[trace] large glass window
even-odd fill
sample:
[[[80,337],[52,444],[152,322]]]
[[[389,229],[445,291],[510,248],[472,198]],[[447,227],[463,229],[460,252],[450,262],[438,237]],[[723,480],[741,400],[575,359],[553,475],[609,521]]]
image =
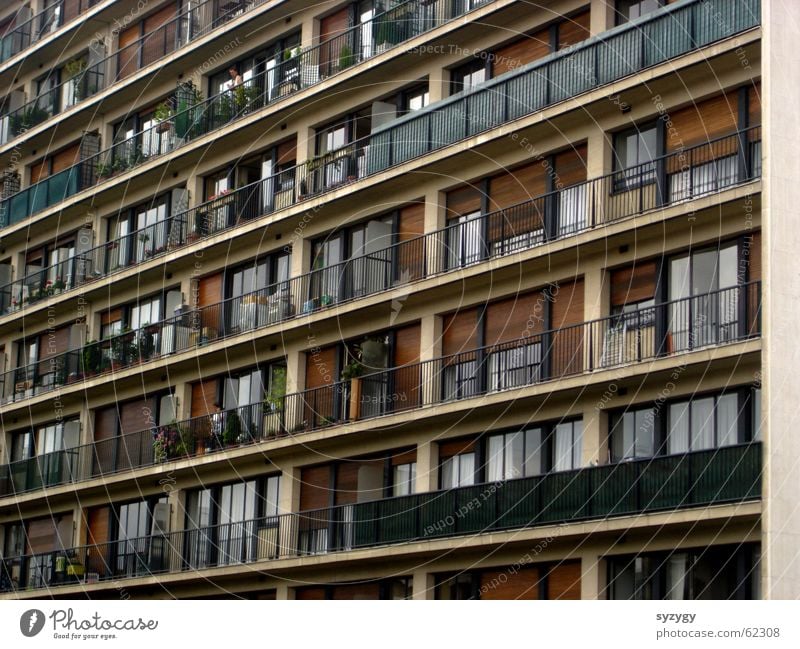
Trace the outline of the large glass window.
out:
[[[491,482],[542,474],[548,468],[546,464],[545,441],[546,436],[543,428],[537,427],[525,430],[490,436],[487,445],[487,461],[486,480]]]
[[[634,409],[621,413],[611,415],[611,452],[613,461],[618,462],[630,459],[653,457],[655,450],[655,412],[653,406],[648,408]]]
[[[615,175],[614,186],[617,191],[624,191],[655,180],[655,165],[654,160],[659,156],[659,146],[656,127],[654,124],[635,128],[615,134],[614,139],[614,170],[623,172]]]
[[[616,0],[615,12],[617,25],[623,24],[639,18],[656,10],[665,3],[665,0]]]
[[[554,440],[553,447],[553,470],[558,471],[575,469],[582,466],[582,449],[583,425],[581,419],[576,421],[560,423],[555,427],[553,436]]]
[[[739,443],[738,425],[740,412],[738,393],[734,392],[717,396],[702,397],[670,404],[668,412],[667,445],[670,454],[715,448]]]
[[[416,479],[416,462],[411,462],[393,466],[393,476],[392,495],[395,496],[409,495],[415,493]]]
[[[486,60],[478,59],[456,68],[451,71],[451,93],[453,94],[473,88],[483,83],[488,80],[488,74]]]
[[[440,488],[446,490],[475,484],[475,452],[466,452],[444,459],[440,466]]]

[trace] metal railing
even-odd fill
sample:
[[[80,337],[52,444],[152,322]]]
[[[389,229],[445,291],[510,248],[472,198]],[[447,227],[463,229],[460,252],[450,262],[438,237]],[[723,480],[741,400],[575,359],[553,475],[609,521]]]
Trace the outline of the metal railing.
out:
[[[757,126],[661,157],[652,162],[629,168],[540,195],[522,203],[450,225],[437,231],[280,283],[251,294],[258,307],[242,306],[249,301],[245,295],[218,307],[219,317],[207,316],[216,331],[224,331],[223,323],[237,321],[237,315],[223,314],[226,309],[231,312],[255,309],[251,329],[281,321],[325,307],[385,291],[417,280],[528,249],[653,209],[715,193],[761,177],[761,127]],[[158,257],[293,202],[293,192],[285,205],[279,205],[285,186],[294,187],[282,174],[257,182],[80,253],[63,261],[0,288],[0,313],[10,313],[108,275]]]
[[[319,387],[120,436],[24,460],[0,467],[0,495],[7,495],[95,477],[287,435],[297,435],[331,426],[509,390],[590,372],[758,337],[760,333],[760,282],[753,282],[584,323],[530,334],[517,339],[373,373]],[[72,364],[76,367],[117,363],[126,353],[129,364],[170,353],[179,343],[200,335],[196,327],[180,331],[175,319],[88,346],[82,352],[70,352],[63,364],[43,361],[47,369]],[[35,367],[7,372],[5,381],[30,380],[30,397],[37,392]],[[47,389],[54,389],[56,382],[48,378]]]
[[[510,121],[758,25],[760,0],[694,0],[665,7],[643,20],[616,28],[602,35],[491,80],[467,93],[461,93],[395,120],[362,139],[323,156],[317,157],[281,174],[279,178],[289,178],[298,200],[330,192],[348,183],[370,176]],[[3,220],[0,227],[16,223],[114,174],[131,169],[264,106],[273,100],[269,84],[264,89],[264,77],[260,76],[193,106],[180,106],[172,119],[162,122],[6,199],[0,208]]]
[[[0,591],[10,591],[192,571],[285,558],[324,554],[392,544],[531,527],[756,500],[761,496],[761,443],[752,443],[551,473],[453,489],[389,498],[296,513],[268,515],[253,519],[22,556],[0,559]]]
[[[0,63],[6,61],[66,24],[75,20],[88,9],[97,4],[101,0],[59,0],[25,21],[3,36],[0,42]]]

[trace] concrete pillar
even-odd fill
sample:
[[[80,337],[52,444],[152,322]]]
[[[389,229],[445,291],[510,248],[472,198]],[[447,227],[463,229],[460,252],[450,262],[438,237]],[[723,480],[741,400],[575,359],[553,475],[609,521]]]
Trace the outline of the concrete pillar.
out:
[[[412,599],[417,600],[434,600],[434,580],[433,575],[427,572],[423,568],[412,572]]]
[[[433,103],[449,97],[449,93],[450,75],[449,71],[440,67],[430,71],[429,78],[429,103]]]
[[[596,600],[603,599],[605,586],[605,561],[595,553],[584,553],[581,557],[581,600]]]
[[[444,193],[436,190],[425,193],[424,229],[424,233],[428,234],[440,231],[446,226],[446,210]],[[444,235],[440,234],[436,236],[427,236],[426,241],[426,263],[425,267],[428,275],[443,271],[445,269],[446,251]]]
[[[73,510],[73,538],[71,539],[72,547],[81,547],[88,544],[88,530],[87,511],[88,509],[76,504]],[[64,539],[65,546],[71,541]]]
[[[800,352],[795,333],[800,304],[800,284],[796,279],[800,270],[800,230],[796,225],[800,193],[797,180],[800,176],[800,159],[796,154],[800,141],[800,133],[786,125],[794,123],[800,98],[800,85],[786,83],[786,71],[800,68],[800,50],[797,46],[797,26],[800,22],[800,4],[794,0],[773,0],[761,3],[762,17],[761,55],[763,166],[761,193],[763,275],[762,286],[762,405],[765,421],[762,429],[764,466],[762,494],[764,512],[762,516],[762,596],[766,599],[793,599],[800,591],[800,563],[797,559],[797,548],[800,537],[800,510],[797,506],[797,486],[800,482],[800,438],[796,433],[798,411],[790,387],[796,383]]]
[[[281,474],[278,512],[281,518],[278,556],[288,556],[297,546],[297,526],[294,517],[290,515],[299,511],[301,482],[300,477],[300,469],[293,467],[281,467]]]
[[[599,409],[595,403],[588,403],[583,412],[583,437],[582,466],[592,466],[600,464],[606,464],[608,459],[608,414],[603,410]]]
[[[286,393],[289,394],[302,391],[305,387],[306,375],[305,377],[306,363],[306,356],[305,351],[295,346],[291,347],[287,347],[285,351],[286,357],[287,374],[286,379]]]
[[[281,583],[276,586],[276,600],[295,600],[295,593],[294,589],[289,587],[287,583]]]
[[[590,9],[590,32],[592,36],[599,34],[613,27],[615,23],[614,8],[614,0],[591,0]]]
[[[601,128],[596,126],[591,132],[587,140],[587,180],[599,179],[611,170],[611,162],[612,152],[610,143],[608,138]],[[606,202],[606,193],[600,183],[595,182],[588,186],[588,195],[586,201],[588,211],[587,218],[587,223],[604,223],[604,206]]]
[[[438,488],[438,446],[437,442],[425,441],[417,444],[416,475],[416,483],[415,487],[416,493],[422,493],[434,491]]]

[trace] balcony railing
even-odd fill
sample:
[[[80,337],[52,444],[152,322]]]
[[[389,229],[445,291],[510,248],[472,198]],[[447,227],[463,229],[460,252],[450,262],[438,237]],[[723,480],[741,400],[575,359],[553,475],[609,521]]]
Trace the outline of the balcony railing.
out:
[[[348,551],[370,547],[500,531],[755,500],[761,497],[761,444],[756,442],[747,444],[514,479],[442,491],[417,494],[297,513],[267,516],[256,519],[116,541],[37,554],[0,559],[0,591],[11,591],[191,571],[284,558]]]
[[[73,21],[101,0],[59,0],[25,21],[3,36],[0,42],[0,63],[4,62],[68,23]]]
[[[504,391],[632,363],[755,338],[760,335],[760,282],[745,284],[550,331],[532,332],[524,337],[363,376],[222,411],[36,457],[0,467],[0,496],[83,480],[286,435],[296,435],[336,425]],[[129,353],[128,362],[139,362],[145,347],[150,350],[171,349],[176,340],[199,334],[197,330],[179,333],[180,326],[172,322],[167,326],[150,327],[87,347],[90,351],[66,356],[79,368],[91,352],[103,363],[116,363],[117,354]],[[7,381],[29,379],[31,395],[36,393],[36,383],[27,367],[22,374],[7,373]],[[47,359],[46,367],[60,366]]]
[[[212,338],[229,329],[250,330],[336,304],[382,292],[415,281],[491,259],[518,252],[644,212],[719,192],[761,176],[761,129],[757,126],[632,167],[532,198],[528,201],[462,222],[393,246],[292,279],[207,309],[204,319]],[[8,314],[110,274],[143,263],[278,208],[286,178],[279,175],[255,183],[88,250],[0,288],[0,313]]]
[[[582,93],[604,85],[758,25],[760,0],[692,0],[663,8],[639,22],[615,28],[598,37],[491,80],[468,93],[461,93],[398,119],[358,141],[300,165],[278,177],[283,193],[271,210],[286,206],[283,201],[322,195],[354,181],[375,174]],[[17,223],[118,172],[126,171],[256,110],[274,100],[272,86],[261,76],[192,106],[190,97],[180,100],[177,113],[170,120],[160,123],[6,199],[0,206],[0,227]],[[325,43],[315,49],[319,57]],[[280,65],[291,66],[291,59]]]

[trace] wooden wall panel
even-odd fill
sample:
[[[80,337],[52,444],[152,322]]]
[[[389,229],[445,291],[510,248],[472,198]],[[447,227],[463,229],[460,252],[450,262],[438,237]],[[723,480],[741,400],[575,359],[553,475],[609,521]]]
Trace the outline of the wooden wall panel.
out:
[[[540,576],[538,567],[527,567],[511,572],[507,569],[502,569],[485,571],[481,574],[480,583],[480,600],[537,600],[538,596]]]
[[[39,340],[39,361],[45,360],[69,350],[70,326],[66,326],[58,329],[52,332],[46,332],[40,335]]]
[[[278,145],[276,155],[276,162],[278,165],[282,165],[295,162],[297,157],[297,139],[296,135],[294,137]]]
[[[390,454],[390,458],[392,466],[395,466],[417,462],[417,453],[416,448],[412,449],[403,451],[404,450],[392,451]]]
[[[545,193],[547,189],[547,171],[545,166],[538,160],[491,178],[489,182],[489,210],[492,211],[509,207],[529,200]]]
[[[566,187],[583,182],[587,179],[586,163],[587,155],[587,148],[586,144],[580,144],[569,150],[560,153],[555,156],[555,167],[556,179],[555,181],[557,186]]]
[[[399,211],[397,241],[403,245],[398,246],[397,251],[398,276],[401,281],[410,281],[422,278],[425,270],[425,240],[420,238],[424,231],[425,202],[420,202],[406,206]],[[413,243],[405,243],[412,240],[417,240]]]
[[[190,415],[192,418],[206,415],[217,412],[218,396],[218,388],[219,382],[217,378],[200,381],[192,384],[191,403],[191,410]]]
[[[118,425],[118,418],[116,405],[111,407],[101,408],[96,410],[94,420],[94,442],[110,439],[116,436]]]
[[[555,567],[548,573],[547,586],[547,596],[548,600],[581,600],[581,565],[580,561],[570,562],[562,563]]]
[[[154,426],[154,399],[150,398],[147,398],[121,404],[120,409],[120,431],[122,435],[145,430]]]
[[[88,544],[100,544],[110,540],[111,522],[111,509],[109,505],[96,507],[90,508],[87,512],[88,538]]]
[[[120,32],[118,38],[117,75],[120,79],[128,76],[132,74],[138,69],[139,51],[140,48],[133,44],[141,37],[141,23],[138,23],[133,26]]]
[[[304,511],[324,508],[329,506],[331,493],[330,489],[331,469],[331,465],[324,465],[313,467],[304,467],[301,471],[300,500],[300,511]]]
[[[314,353],[306,352],[306,388],[310,389],[330,384],[338,380],[337,367],[338,345],[333,345],[322,349]]]
[[[325,17],[320,20],[320,34],[319,38],[320,42],[324,41],[341,33],[348,29],[350,20],[350,12],[351,8],[349,5]]]
[[[310,601],[317,600],[327,600],[325,587],[303,587],[295,589],[295,600],[306,600]]]
[[[122,308],[119,307],[114,309],[108,310],[101,313],[101,324],[106,325],[118,321],[122,320]]]
[[[336,476],[334,500],[336,505],[349,504],[353,504],[357,502],[358,492],[358,474],[359,470],[365,463],[360,461],[350,460],[346,460],[336,464]]]
[[[481,210],[482,194],[481,190],[476,187],[470,186],[464,186],[447,192],[446,197],[447,218],[450,219],[476,212]]]
[[[477,347],[478,335],[478,308],[472,308],[444,316],[443,320],[442,351],[444,355],[448,355],[471,350]]]
[[[80,149],[80,144],[78,143],[63,150],[57,153],[52,156],[51,173],[55,174],[72,166],[79,161]]]
[[[31,166],[30,177],[30,183],[34,184],[43,180],[49,176],[49,159],[45,159]]]
[[[485,345],[492,345],[512,341],[540,333],[545,329],[544,325],[546,316],[547,303],[541,291],[534,291],[491,303],[486,309],[485,332]]]
[[[421,397],[422,368],[418,365],[420,358],[421,325],[419,323],[395,330],[394,366],[401,368],[396,371],[394,377],[393,396],[392,405],[396,411],[419,406]]]
[[[582,327],[573,327],[584,321],[584,283],[582,278],[572,281],[559,283],[558,293],[552,290],[553,300],[551,307],[551,328],[564,330],[554,332],[552,336],[551,361],[550,359],[552,376],[562,376],[581,372],[584,368],[583,348],[584,332]]]
[[[72,542],[72,524],[73,520],[72,513],[56,514],[39,519],[29,521],[26,525],[27,545],[27,552],[32,554],[48,552],[70,546]]]
[[[439,443],[439,456],[440,460],[444,459],[475,450],[478,441],[477,438],[468,438]]]
[[[143,29],[145,34],[152,32],[171,20],[177,15],[177,4],[172,0],[167,5],[156,11],[144,19],[144,25]]]
[[[704,143],[719,137],[730,134],[736,131],[738,122],[738,91],[733,91],[672,112],[671,117],[673,128],[667,130],[666,152],[671,152]]]
[[[337,600],[378,600],[380,597],[380,585],[375,581],[370,583],[365,583],[342,585],[334,586],[332,593],[332,599]]]
[[[492,77],[495,77],[547,56],[551,50],[549,29],[544,29],[514,41],[494,51],[492,65]]]
[[[657,287],[657,261],[651,261],[637,262],[629,266],[611,271],[610,280],[611,306],[614,307],[654,298]]]
[[[559,26],[558,49],[560,50],[585,40],[590,37],[590,12],[588,10],[563,21]]]
[[[217,273],[217,274],[201,278],[198,284],[198,307],[205,307],[221,302],[223,298],[223,273]],[[202,328],[207,330],[206,335],[210,338],[215,338],[218,333],[218,328],[220,324],[220,314],[217,309],[211,308],[202,310],[201,321]]]
[[[748,245],[748,281],[762,280],[762,240],[760,230],[751,235]]]
[[[752,87],[748,89],[748,126],[756,126],[761,124],[761,86],[760,82],[756,82]]]

